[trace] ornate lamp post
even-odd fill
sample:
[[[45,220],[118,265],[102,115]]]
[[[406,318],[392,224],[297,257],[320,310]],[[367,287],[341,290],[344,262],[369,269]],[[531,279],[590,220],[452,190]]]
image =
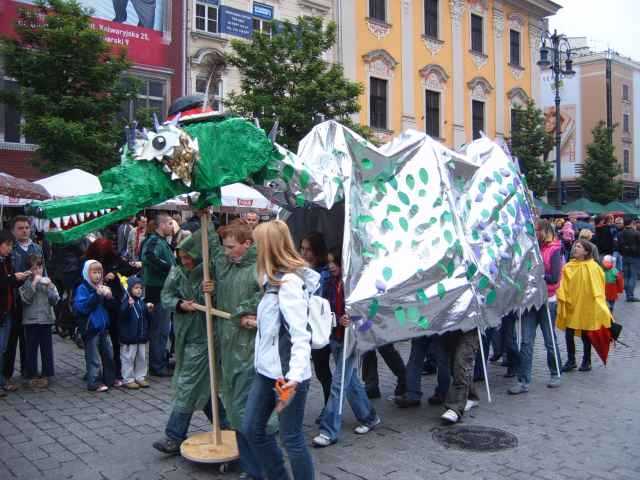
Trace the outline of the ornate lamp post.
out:
[[[542,69],[550,68],[554,76],[555,104],[555,138],[556,160],[556,173],[557,207],[561,209],[562,203],[561,162],[561,152],[560,152],[561,140],[560,94],[559,93],[561,76],[569,77],[575,74],[572,67],[573,61],[571,58],[571,48],[567,37],[563,34],[558,34],[556,29],[552,34],[548,31],[543,31],[541,38],[540,59],[536,64]],[[561,57],[565,57],[563,69],[561,62]],[[547,47],[547,41],[551,44]]]

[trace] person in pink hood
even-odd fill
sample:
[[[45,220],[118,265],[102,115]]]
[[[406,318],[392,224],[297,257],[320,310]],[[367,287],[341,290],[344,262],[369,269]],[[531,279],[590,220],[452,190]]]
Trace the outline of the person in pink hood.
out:
[[[559,232],[559,235],[564,256],[565,262],[568,261],[573,244],[575,241],[576,233],[573,224],[569,219],[563,225]]]
[[[509,394],[515,395],[528,392],[531,381],[533,350],[537,328],[541,329],[547,354],[547,362],[550,374],[550,379],[547,385],[550,388],[560,387],[560,356],[554,326],[557,306],[556,291],[559,287],[564,261],[561,242],[556,238],[554,229],[551,223],[543,219],[538,219],[535,226],[536,234],[539,243],[545,270],[545,277],[549,309],[544,305],[539,309],[533,308],[522,316],[522,339],[520,351],[516,353],[517,357],[515,361],[517,376],[517,383],[508,390]],[[548,310],[552,316],[551,321],[547,314]]]

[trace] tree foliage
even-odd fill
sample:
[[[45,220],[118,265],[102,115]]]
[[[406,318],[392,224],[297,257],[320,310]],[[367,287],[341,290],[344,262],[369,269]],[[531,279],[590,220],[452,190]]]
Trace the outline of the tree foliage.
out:
[[[17,90],[1,92],[0,100],[16,107],[25,119],[24,132],[27,138],[38,145],[35,162],[41,170],[52,173],[72,168],[80,168],[93,172],[98,172],[118,161],[118,147],[122,140],[121,124],[115,120],[125,102],[135,97],[137,82],[121,82],[122,75],[130,66],[124,50],[114,51],[99,30],[92,28],[90,15],[92,11],[81,6],[74,0],[40,0],[35,8],[21,8],[15,24],[16,37],[0,39],[0,51],[6,75],[17,79]]]
[[[326,62],[324,56],[336,42],[336,26],[333,22],[325,26],[319,17],[300,17],[295,24],[287,21],[279,25],[271,37],[261,33],[254,33],[252,42],[237,40],[232,42],[233,51],[228,57],[228,63],[238,68],[242,76],[241,91],[230,93],[225,105],[232,111],[241,115],[258,117],[263,127],[269,130],[277,118],[281,129],[278,142],[295,152],[299,142],[321,119],[335,119],[356,129],[360,134],[368,135],[367,129],[352,124],[348,116],[359,111],[358,97],[363,91],[362,85],[344,78],[342,66]]]
[[[537,197],[544,195],[553,181],[553,163],[547,161],[549,145],[552,141],[551,135],[546,132],[544,126],[544,118],[541,110],[536,107],[533,101],[529,100],[525,109],[518,109],[515,115],[517,119],[515,129],[512,124],[511,153],[518,158],[521,169],[526,178],[528,186]]]
[[[588,198],[601,204],[605,204],[620,198],[623,188],[622,182],[619,177],[622,170],[615,156],[615,148],[612,142],[613,132],[616,126],[607,127],[605,122],[601,121],[592,129],[593,141],[587,147],[587,156],[584,165],[584,170],[579,180],[580,184]]]

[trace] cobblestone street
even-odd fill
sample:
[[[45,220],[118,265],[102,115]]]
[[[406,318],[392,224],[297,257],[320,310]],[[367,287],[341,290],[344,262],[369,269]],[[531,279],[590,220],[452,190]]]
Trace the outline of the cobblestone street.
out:
[[[440,428],[440,407],[429,407],[425,400],[420,408],[399,410],[386,397],[375,402],[384,423],[369,435],[359,437],[351,433],[355,421],[349,408],[345,407],[345,433],[337,445],[313,452],[319,479],[414,480],[422,479],[553,480],[637,480],[640,476],[640,459],[637,452],[640,436],[639,336],[638,314],[640,306],[620,301],[616,307],[619,320],[625,327],[622,338],[631,348],[619,347],[611,353],[607,368],[594,356],[594,371],[587,373],[575,372],[565,375],[561,389],[546,389],[547,374],[539,332],[534,363],[534,382],[528,394],[510,398],[506,393],[511,380],[503,378],[504,368],[493,365],[489,368],[494,403],[486,404],[486,393],[481,383],[483,404],[464,419],[464,425],[476,425],[504,429],[518,438],[517,448],[490,453],[479,453],[445,448],[433,439],[434,429]],[[56,376],[48,390],[35,392],[24,387],[0,401],[0,478],[48,479],[237,479],[235,474],[221,475],[215,466],[193,464],[179,457],[165,458],[151,447],[152,441],[162,436],[170,403],[169,379],[153,379],[152,388],[140,391],[113,389],[105,395],[87,392],[81,379],[84,366],[83,354],[71,341],[55,338]],[[305,425],[309,441],[316,432],[315,420],[321,408],[320,386],[315,382],[308,402]],[[386,368],[382,374],[383,396],[393,393],[393,380]],[[430,395],[435,377],[423,377],[424,395]],[[194,419],[194,429],[206,429],[206,418],[200,413]],[[408,356],[408,344],[401,344],[403,357]],[[565,354],[564,342],[561,337],[561,351]]]

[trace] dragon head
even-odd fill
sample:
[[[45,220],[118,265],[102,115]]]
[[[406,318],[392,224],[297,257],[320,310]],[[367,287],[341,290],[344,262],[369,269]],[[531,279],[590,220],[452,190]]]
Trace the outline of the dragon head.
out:
[[[201,200],[217,197],[222,186],[246,180],[254,175],[261,177],[266,168],[282,157],[262,130],[247,120],[211,114],[190,122],[178,123],[178,119],[161,125],[156,124],[155,131],[139,131],[134,128],[127,129],[127,142],[122,149],[121,164],[106,171],[99,175],[103,192],[62,199],[34,202],[27,207],[27,214],[50,220],[47,238],[54,243],[64,243],[79,239],[93,231],[105,228],[111,224],[128,218],[143,210],[185,193],[198,192]]]

